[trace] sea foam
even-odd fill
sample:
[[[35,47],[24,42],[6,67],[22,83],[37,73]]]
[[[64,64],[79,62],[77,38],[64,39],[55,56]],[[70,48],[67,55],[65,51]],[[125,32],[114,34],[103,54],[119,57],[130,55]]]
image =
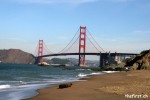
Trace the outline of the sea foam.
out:
[[[0,85],[0,89],[4,89],[9,88],[12,86],[10,85]]]

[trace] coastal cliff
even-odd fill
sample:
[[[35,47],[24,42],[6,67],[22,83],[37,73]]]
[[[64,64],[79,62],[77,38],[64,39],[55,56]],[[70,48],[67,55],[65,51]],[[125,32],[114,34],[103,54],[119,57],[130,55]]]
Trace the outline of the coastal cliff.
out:
[[[0,50],[0,62],[4,63],[8,63],[23,64],[29,64],[34,63],[34,56],[31,54],[18,49],[10,49],[8,50]]]
[[[134,57],[133,57],[128,60],[127,61],[125,66],[133,66],[133,68],[139,70],[143,69],[150,70],[150,50],[147,50],[143,51],[138,55]]]

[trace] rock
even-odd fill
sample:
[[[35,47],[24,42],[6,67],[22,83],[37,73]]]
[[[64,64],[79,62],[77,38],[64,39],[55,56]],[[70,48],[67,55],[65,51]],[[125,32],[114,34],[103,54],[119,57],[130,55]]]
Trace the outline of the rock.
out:
[[[141,70],[141,69],[150,70],[150,50],[145,50],[147,51],[140,52],[142,53],[132,58],[127,61],[125,67],[128,66],[133,66],[134,69]]]
[[[72,83],[63,83],[65,84],[60,84],[59,87],[59,89],[67,88],[72,86]]]

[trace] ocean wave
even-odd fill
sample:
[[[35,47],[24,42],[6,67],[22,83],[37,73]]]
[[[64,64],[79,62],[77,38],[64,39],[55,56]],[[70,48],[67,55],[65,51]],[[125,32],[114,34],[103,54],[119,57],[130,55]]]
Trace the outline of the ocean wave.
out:
[[[50,78],[54,78],[50,75],[40,75],[41,77]]]
[[[101,72],[99,72],[95,73],[97,72],[93,73],[95,72],[91,73],[91,75],[95,75],[104,74]]]
[[[34,96],[37,94],[36,90],[42,88],[49,86],[53,86],[55,84],[65,83],[67,82],[82,81],[78,79],[89,77],[87,76],[101,74],[101,72],[92,71],[92,70],[86,68],[82,68],[77,66],[73,67],[65,67],[73,70],[62,70],[65,68],[51,67],[47,67],[49,68],[43,67],[41,67],[33,65],[29,65],[29,68],[28,65],[16,65],[12,67],[8,67],[12,65],[10,64],[5,71],[7,72],[14,73],[12,74],[8,74],[3,71],[5,70],[0,70],[0,75],[3,76],[5,76],[0,79],[0,100],[18,100]],[[13,67],[13,71],[11,70]],[[34,69],[34,74],[33,72]]]
[[[87,75],[88,74],[80,73],[79,72],[78,77],[86,77]]]
[[[9,88],[12,86],[10,85],[0,85],[0,89],[4,89]]]
[[[102,72],[109,73],[114,73],[119,71],[104,71]]]
[[[85,69],[75,69],[78,70],[87,70]]]
[[[95,72],[88,74],[80,73],[79,72],[78,77],[82,78],[85,77],[92,75],[99,75],[104,73],[101,72]]]

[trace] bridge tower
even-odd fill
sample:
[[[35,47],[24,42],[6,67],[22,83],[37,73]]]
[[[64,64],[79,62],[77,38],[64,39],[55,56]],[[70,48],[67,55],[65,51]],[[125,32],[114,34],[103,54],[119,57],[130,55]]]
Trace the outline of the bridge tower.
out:
[[[80,30],[79,43],[79,66],[84,66],[86,62],[85,61],[85,55],[81,55],[80,53],[85,53],[86,49],[86,27],[84,27],[80,26]]]
[[[38,57],[43,55],[43,40],[39,40],[38,51]],[[42,63],[42,57],[39,58],[39,63]]]

